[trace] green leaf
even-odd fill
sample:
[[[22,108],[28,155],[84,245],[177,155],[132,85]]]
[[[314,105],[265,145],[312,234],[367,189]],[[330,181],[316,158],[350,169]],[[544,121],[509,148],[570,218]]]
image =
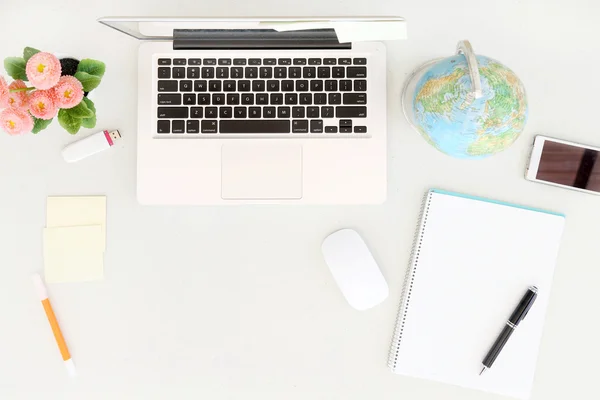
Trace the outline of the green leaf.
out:
[[[26,63],[24,59],[20,57],[9,57],[4,60],[4,66],[6,71],[13,79],[27,81],[27,76],[25,71]]]
[[[96,109],[94,104],[91,100],[86,97],[83,100],[87,106],[94,114],[94,116],[92,117],[87,118],[83,118],[82,122],[82,126],[89,129],[94,128],[96,125],[97,120],[96,115]]]
[[[26,63],[27,63],[32,56],[40,52],[41,51],[34,48],[28,47],[26,47],[23,52],[23,58]]]
[[[97,77],[102,78],[105,72],[106,67],[104,63],[100,61],[89,59],[84,59],[80,61],[77,70],[79,72],[84,72]]]
[[[87,102],[81,101],[78,105],[72,108],[63,110],[66,112],[71,116],[78,119],[89,118],[93,117],[96,114],[91,110],[89,109],[86,103]]]
[[[41,119],[34,117],[33,118],[34,122],[34,126],[32,130],[32,134],[36,134],[45,129],[50,125],[53,120],[54,119],[46,120]]]
[[[70,110],[64,109],[60,109],[58,115],[58,120],[61,126],[68,132],[73,135],[77,133],[81,129],[82,119],[74,117],[67,112]]]
[[[101,83],[101,78],[97,76],[90,74],[86,72],[78,71],[75,76],[82,84],[85,92],[89,92],[96,88]]]

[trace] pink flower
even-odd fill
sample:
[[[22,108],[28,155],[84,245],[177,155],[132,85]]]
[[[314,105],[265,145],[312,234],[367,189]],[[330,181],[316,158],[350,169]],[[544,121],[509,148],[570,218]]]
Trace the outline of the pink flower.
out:
[[[24,133],[29,132],[33,129],[34,123],[32,118],[27,111],[12,108],[8,108],[0,113],[0,127],[6,132],[10,135],[18,135]]]
[[[82,100],[84,96],[83,86],[79,80],[72,76],[62,76],[54,89],[55,96],[54,98],[56,105],[60,108],[68,109],[77,106]]]
[[[14,108],[21,108],[26,109],[28,104],[28,95],[26,91],[20,91],[18,92],[9,92],[8,106]],[[28,87],[23,81],[19,80],[14,80],[9,86],[9,90],[18,89],[23,89]]]
[[[58,109],[55,103],[54,98],[54,90],[36,90],[29,98],[29,110],[32,115],[37,118],[47,120],[54,118],[56,116]]]
[[[4,78],[0,76],[0,109],[5,108],[8,106],[9,91],[8,85]]]
[[[53,88],[58,82],[61,75],[61,67],[60,62],[57,57],[49,53],[43,52],[39,52],[31,57],[28,61],[26,67],[26,74],[32,85],[38,89],[42,89],[43,90]]]

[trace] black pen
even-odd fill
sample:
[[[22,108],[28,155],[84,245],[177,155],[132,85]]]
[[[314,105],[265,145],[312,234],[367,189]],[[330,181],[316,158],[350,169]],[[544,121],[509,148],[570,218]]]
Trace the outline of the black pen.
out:
[[[534,286],[530,286],[527,291],[510,317],[507,321],[505,326],[482,362],[483,368],[479,375],[480,375],[488,369],[491,368],[495,360],[520,322],[524,319],[537,297],[538,289]]]

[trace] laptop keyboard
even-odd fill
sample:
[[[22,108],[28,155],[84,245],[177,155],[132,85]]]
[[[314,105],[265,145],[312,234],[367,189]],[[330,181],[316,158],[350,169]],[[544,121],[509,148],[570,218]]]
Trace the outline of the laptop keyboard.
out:
[[[204,135],[209,136],[233,134],[246,135],[285,134],[328,135],[359,136],[367,134],[367,58],[158,58],[157,135]]]

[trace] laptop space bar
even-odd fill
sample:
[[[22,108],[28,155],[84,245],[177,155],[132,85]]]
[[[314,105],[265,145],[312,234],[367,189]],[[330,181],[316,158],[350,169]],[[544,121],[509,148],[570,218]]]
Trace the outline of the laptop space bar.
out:
[[[241,133],[257,134],[266,133],[264,134],[273,133],[290,133],[290,120],[221,120],[219,124],[219,132],[223,134],[236,134]]]

